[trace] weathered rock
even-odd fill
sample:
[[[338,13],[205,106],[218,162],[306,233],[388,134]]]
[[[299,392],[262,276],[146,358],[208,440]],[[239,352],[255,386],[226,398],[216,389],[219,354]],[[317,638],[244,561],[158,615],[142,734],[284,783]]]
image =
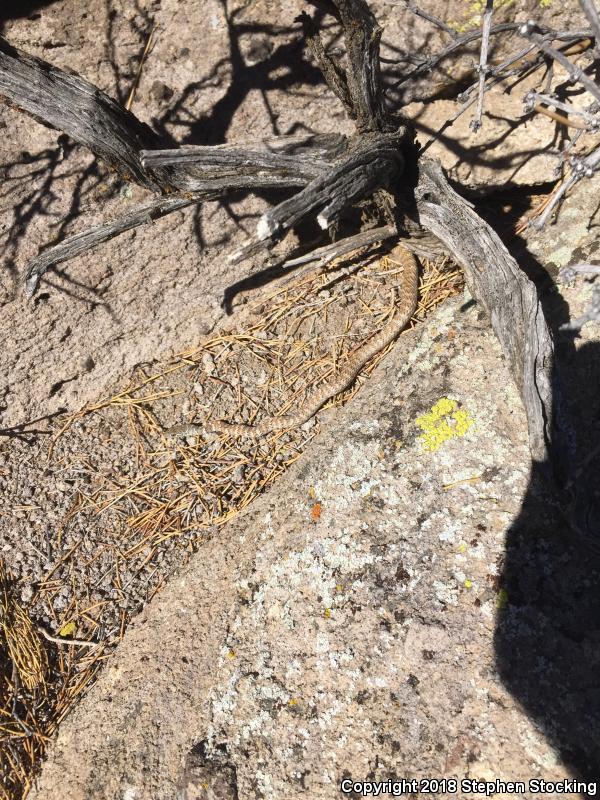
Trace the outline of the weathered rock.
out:
[[[220,798],[338,798],[340,780],[441,777],[559,779],[569,774],[560,761],[561,740],[550,743],[504,687],[495,668],[494,627],[502,619],[496,635],[506,679],[506,645],[529,630],[520,611],[539,581],[524,558],[520,588],[506,589],[502,578],[506,528],[527,529],[531,545],[549,556],[553,547],[543,536],[544,512],[527,528],[522,502],[531,503],[525,422],[519,401],[487,323],[469,301],[448,303],[430,323],[404,336],[339,421],[251,511],[217,533],[135,622],[96,685],[62,726],[33,796],[37,800],[126,798],[132,800],[197,797],[198,785]],[[530,654],[527,667],[539,683],[547,669]],[[438,417],[421,418],[437,403]],[[553,581],[550,559],[543,574]]]

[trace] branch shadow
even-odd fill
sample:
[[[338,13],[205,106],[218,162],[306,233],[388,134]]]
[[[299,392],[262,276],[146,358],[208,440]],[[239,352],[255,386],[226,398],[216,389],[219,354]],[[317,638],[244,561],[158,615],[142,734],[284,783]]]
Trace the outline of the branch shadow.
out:
[[[10,208],[11,219],[0,236],[2,246],[2,263],[15,282],[19,278],[18,258],[21,244],[26,239],[33,224],[41,218],[48,218],[54,235],[47,244],[61,240],[71,222],[79,216],[83,202],[99,185],[106,178],[106,171],[100,168],[95,158],[87,167],[68,169],[68,160],[79,147],[62,133],[58,138],[56,146],[43,149],[35,153],[23,150],[16,159],[0,164],[0,174],[2,178],[2,189],[0,193],[0,200],[8,200],[13,193],[24,189]],[[76,181],[72,191],[67,212],[58,217],[57,206],[64,196],[61,184],[74,177]]]
[[[273,135],[288,134],[302,129],[315,132],[299,120],[290,130],[281,131],[268,98],[268,91],[301,92],[301,87],[325,85],[321,72],[305,58],[303,36],[299,25],[290,26],[237,22],[237,18],[245,7],[229,11],[227,0],[221,0],[228,33],[229,53],[217,62],[201,80],[189,84],[181,95],[162,115],[152,119],[153,126],[166,141],[176,145],[174,132],[178,132],[177,141],[183,144],[210,145],[224,143],[234,116],[252,91],[259,90],[271,122]],[[223,95],[205,116],[197,119],[190,109],[196,96],[209,86],[227,77],[229,84]]]

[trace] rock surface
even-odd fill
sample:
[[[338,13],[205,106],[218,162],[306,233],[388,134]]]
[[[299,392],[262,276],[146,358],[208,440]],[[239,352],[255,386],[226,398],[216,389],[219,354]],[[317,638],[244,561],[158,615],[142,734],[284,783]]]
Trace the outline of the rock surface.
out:
[[[353,403],[272,491],[234,524],[221,528],[135,622],[94,688],[62,726],[32,798],[102,799],[225,798],[338,797],[341,778],[469,777],[485,780],[598,776],[600,709],[598,697],[600,568],[587,549],[571,539],[533,479],[521,406],[486,320],[467,302],[450,304],[425,326],[405,336]],[[2,297],[6,335],[0,356],[2,427],[101,396],[133,366],[195,342],[221,318],[221,292],[250,268],[230,266],[224,258],[250,231],[267,202],[244,197],[224,208],[207,203],[196,217],[189,210],[109,243],[50,278],[33,311],[22,298],[19,271],[42,244],[124,210],[142,194],[115,182],[84,153],[23,116],[2,107],[5,204]],[[133,111],[179,142],[214,142],[307,129],[350,132],[341,109],[317,81],[314,69],[300,53],[292,21],[300,6],[293,2],[243,4],[226,19],[221,3],[205,2],[202,15],[185,15],[184,4],[164,0],[143,6],[158,22],[160,35],[142,76]],[[48,5],[36,19],[8,23],[2,31],[17,44],[62,66],[71,66],[115,96],[126,98],[146,29],[130,4],[66,0]],[[555,129],[517,126],[512,118],[486,123],[482,139],[468,134],[466,114],[459,139],[443,139],[438,152],[460,180],[526,182],[546,174],[547,162],[528,173],[512,157],[507,131],[523,155],[542,152]],[[593,208],[574,196],[560,247],[547,230],[530,249],[557,265],[594,256]],[[573,394],[591,431],[598,428],[598,328],[590,325],[569,353]],[[421,21],[410,30],[402,7],[381,6],[387,47],[408,29],[414,46],[441,42]],[[421,105],[411,108],[424,136],[447,115],[452,99],[434,120]],[[563,292],[576,311],[585,304],[591,286],[583,282]],[[579,7],[574,2],[543,10],[557,27]],[[423,82],[422,100],[448,90],[448,85]],[[549,283],[545,294],[566,320],[566,308]],[[493,113],[509,110],[501,94],[487,106]],[[56,227],[70,212],[87,216]]]
[[[573,600],[563,594],[576,566],[573,543],[556,537],[559,526],[530,485],[525,419],[496,343],[473,303],[448,303],[429,324],[404,336],[339,420],[253,509],[219,531],[133,624],[97,684],[62,726],[33,796],[34,800],[82,799],[251,798],[340,797],[340,780],[443,777],[494,779],[563,778],[570,773],[561,760],[568,747],[587,747],[573,737],[581,723],[570,713],[568,736],[527,715],[516,699],[518,679],[546,692],[555,667],[534,649],[544,626],[566,668],[578,664],[595,640],[571,641]],[[547,713],[562,719],[569,694],[580,689],[568,684]],[[562,591],[566,612],[540,608],[553,589]],[[562,630],[550,630],[559,614]]]

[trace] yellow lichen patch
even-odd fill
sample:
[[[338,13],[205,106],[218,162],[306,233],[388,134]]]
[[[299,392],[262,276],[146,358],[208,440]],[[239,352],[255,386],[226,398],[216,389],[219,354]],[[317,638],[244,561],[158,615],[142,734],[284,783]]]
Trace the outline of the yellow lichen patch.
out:
[[[474,1],[465,3],[465,13],[463,19],[451,20],[447,23],[459,33],[463,33],[481,24],[482,15],[486,7],[486,0],[472,0]],[[507,8],[515,4],[515,0],[498,0],[495,4],[495,9]],[[540,0],[540,5],[544,6],[549,3],[549,0]]]
[[[464,582],[464,586],[466,589],[470,589],[473,587],[473,583],[470,579],[466,579]]]
[[[325,608],[323,615],[325,619],[330,619],[332,613],[330,608]]]
[[[73,635],[76,629],[75,623],[73,621],[69,621],[60,628],[59,633],[60,637],[67,637]]]
[[[456,401],[443,397],[433,406],[429,412],[418,417],[415,421],[417,425],[424,433],[419,437],[424,449],[431,452],[435,452],[445,442],[451,439],[463,436],[475,423],[466,410],[459,408]]]

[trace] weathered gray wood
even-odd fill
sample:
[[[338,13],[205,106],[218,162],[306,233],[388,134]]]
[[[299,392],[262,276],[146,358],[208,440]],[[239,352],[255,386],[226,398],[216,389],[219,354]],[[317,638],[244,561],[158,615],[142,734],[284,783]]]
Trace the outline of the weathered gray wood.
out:
[[[25,276],[27,293],[30,297],[35,293],[41,277],[50,266],[71,259],[124,232],[193,204],[196,201],[188,199],[162,197],[136,207],[118,219],[87,230],[67,238],[55,246],[45,249],[29,263]]]
[[[332,133],[326,134],[309,134],[283,135],[254,140],[246,143],[228,143],[207,146],[203,145],[184,145],[179,148],[167,150],[148,150],[140,153],[142,159],[156,159],[156,164],[160,166],[161,154],[179,154],[184,162],[188,157],[192,164],[194,154],[202,156],[214,154],[218,157],[226,158],[228,153],[244,153],[248,151],[256,151],[259,157],[268,155],[279,156],[309,156],[313,159],[323,162],[330,162],[343,155],[347,148],[347,138],[341,134]]]
[[[600,508],[596,497],[598,477],[586,475],[586,465],[597,453],[587,453],[585,442],[578,445],[566,401],[566,389],[562,382],[560,364],[555,363],[554,342],[535,286],[520,268],[493,229],[477,215],[473,208],[450,187],[438,162],[422,158],[419,165],[419,179],[415,193],[419,222],[440,240],[463,269],[470,292],[487,312],[522,398],[527,418],[531,454],[535,466],[543,473],[548,486],[572,527],[597,550]]]
[[[325,51],[314,21],[304,13],[299,18],[303,25],[306,41],[327,83],[342,102],[350,118],[354,120],[358,134],[380,131],[394,131],[398,125],[385,110],[380,72],[380,43],[382,31],[366,0],[332,0],[323,3],[318,0],[308,0],[314,5],[331,13],[341,22],[346,48],[346,64],[345,68]]]
[[[365,0],[334,0],[344,32],[347,59],[346,78],[349,93],[354,110],[357,133],[394,130],[396,125],[384,108],[382,84],[380,74],[380,44],[382,29],[378,24],[376,18]]]
[[[395,226],[389,225],[362,232],[314,250],[301,256],[286,260],[282,266],[285,268],[302,265],[307,263],[318,262],[322,265],[326,265],[337,258],[361,248],[399,236]]]
[[[297,155],[252,146],[221,145],[217,146],[202,146],[160,150],[144,150],[140,153],[143,166],[152,168],[168,166],[185,166],[186,173],[182,188],[192,191],[203,191],[210,188],[239,188],[259,186],[303,187],[308,182],[322,175],[330,167],[326,160],[315,156],[307,158],[305,153]]]
[[[138,151],[160,147],[160,139],[150,128],[92,84],[75,74],[65,72],[10,45],[4,38],[0,37],[0,93],[19,107],[45,123],[67,134],[77,142],[86,146],[116,169],[123,177],[134,180],[155,191],[169,182],[166,175],[155,175],[142,169]]]
[[[124,177],[154,191],[195,193],[197,200],[218,189],[223,193],[242,188],[266,188],[303,186],[326,168],[327,161],[339,156],[345,148],[345,138],[339,135],[306,135],[281,137],[280,143],[272,139],[247,147],[226,145],[214,148],[197,148],[198,159],[170,150],[170,159],[162,149],[160,137],[149,127],[95,86],[76,74],[65,72],[40,59],[19,50],[0,37],[0,94],[40,121],[64,132],[108,163]],[[211,170],[209,151],[215,151]]]
[[[552,390],[553,340],[539,301],[535,286],[520,268],[493,229],[478,216],[471,206],[450,187],[438,162],[422,159],[420,163],[419,180],[415,194],[420,223],[443,242],[457,262],[463,267],[470,292],[488,313],[494,332],[499,340],[524,403],[527,415],[532,456],[535,460],[546,461],[549,457],[549,445],[552,440],[553,398]]]
[[[311,214],[316,213],[320,227],[326,228],[339,217],[340,213],[358,199],[368,196],[378,189],[388,186],[401,175],[404,165],[402,146],[408,135],[406,127],[393,134],[372,134],[362,137],[345,158],[339,160],[326,173],[310,182],[304,189],[263,214],[258,223],[255,237],[230,257],[234,261],[239,261],[257,252],[262,246],[267,247],[284,233]]]
[[[350,118],[355,116],[352,99],[349,90],[345,72],[341,67],[327,52],[322,42],[319,32],[319,28],[314,19],[303,11],[298,18],[302,24],[306,43],[312,54],[327,84],[342,103]]]

